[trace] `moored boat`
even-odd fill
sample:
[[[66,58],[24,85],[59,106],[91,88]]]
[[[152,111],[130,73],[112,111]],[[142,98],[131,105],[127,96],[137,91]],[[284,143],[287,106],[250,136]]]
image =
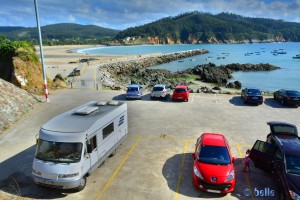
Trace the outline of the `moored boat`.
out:
[[[297,56],[293,56],[293,59],[300,59],[300,54],[295,55]]]

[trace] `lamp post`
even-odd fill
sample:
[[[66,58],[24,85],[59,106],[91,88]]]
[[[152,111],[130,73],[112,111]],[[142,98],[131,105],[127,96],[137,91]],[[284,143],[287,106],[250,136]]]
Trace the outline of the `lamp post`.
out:
[[[39,41],[40,51],[42,66],[43,76],[44,84],[45,94],[46,102],[47,102],[51,101],[49,100],[48,89],[47,82],[46,73],[44,65],[44,57],[42,43],[41,31],[40,27],[39,18],[37,2],[37,0],[34,0],[35,8],[36,17],[38,32]]]

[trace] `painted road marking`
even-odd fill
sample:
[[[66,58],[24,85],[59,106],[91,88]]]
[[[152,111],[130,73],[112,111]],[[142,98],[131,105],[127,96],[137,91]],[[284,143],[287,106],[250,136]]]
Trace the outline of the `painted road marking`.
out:
[[[120,164],[114,173],[104,187],[98,195],[96,199],[97,200],[101,199],[102,196],[107,189],[111,183],[115,178],[118,173],[126,161],[127,160],[134,149],[140,141],[142,137],[140,136],[139,136],[128,153],[127,153],[125,157]]]
[[[195,94],[193,92],[192,97],[191,103],[193,103]]]
[[[251,199],[254,200],[254,195],[252,191],[253,191],[249,178],[247,173],[244,173],[245,177],[247,181],[248,187],[250,189],[251,193]],[[238,144],[237,146],[240,157],[241,158],[243,158],[243,155],[241,151],[240,145]]]
[[[182,159],[181,166],[179,174],[179,176],[178,180],[175,194],[174,199],[175,200],[179,199],[178,198],[178,192],[179,190],[182,177],[182,173],[184,166],[185,157],[187,149],[188,144],[188,140],[185,140],[184,151],[184,153]]]

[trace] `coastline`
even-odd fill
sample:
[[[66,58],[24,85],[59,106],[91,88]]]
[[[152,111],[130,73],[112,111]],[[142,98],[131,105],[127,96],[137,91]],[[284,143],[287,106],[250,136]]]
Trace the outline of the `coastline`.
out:
[[[84,59],[95,58],[95,60],[91,61],[90,60],[90,64],[105,64],[117,62],[122,61],[127,61],[139,59],[148,57],[153,56],[161,55],[161,53],[156,53],[140,55],[121,55],[99,54],[89,54],[77,53],[77,50],[81,49],[90,48],[101,47],[101,45],[96,46],[94,45],[65,45],[61,46],[43,46],[44,62],[46,73],[48,78],[53,79],[57,74],[61,74],[63,77],[67,77],[74,69],[80,65],[79,60]],[[40,56],[40,51],[39,46],[35,46],[37,55]]]
[[[158,53],[147,54],[141,55],[120,55],[98,54],[87,54],[77,53],[77,50],[82,49],[91,48],[95,48],[95,45],[65,45],[61,46],[43,46],[44,60],[45,67],[46,69],[46,73],[48,78],[53,79],[57,74],[61,74],[63,77],[67,77],[76,67],[80,66],[80,59],[88,59],[92,58],[97,60],[89,61],[90,65],[97,65],[110,64],[119,62],[123,61],[134,61],[149,57],[162,55],[164,54]],[[216,84],[203,82],[198,80],[193,80],[190,88],[198,93],[198,89],[203,87],[211,89],[216,86]],[[222,86],[220,91],[214,91],[217,93],[228,93],[234,94],[239,93],[239,90],[230,88],[227,88]],[[36,46],[36,52],[39,57],[40,55],[39,46]]]

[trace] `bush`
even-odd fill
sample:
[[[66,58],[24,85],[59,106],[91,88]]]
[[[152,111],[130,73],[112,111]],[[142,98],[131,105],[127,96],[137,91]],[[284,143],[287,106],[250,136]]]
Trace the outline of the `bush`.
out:
[[[23,61],[29,61],[34,63],[38,63],[39,60],[37,54],[36,56],[35,50],[33,44],[27,41],[15,41],[13,42],[7,39],[3,39],[5,40],[1,40],[0,47],[0,59],[3,60],[10,60],[13,58],[12,57],[16,56],[20,57]]]

